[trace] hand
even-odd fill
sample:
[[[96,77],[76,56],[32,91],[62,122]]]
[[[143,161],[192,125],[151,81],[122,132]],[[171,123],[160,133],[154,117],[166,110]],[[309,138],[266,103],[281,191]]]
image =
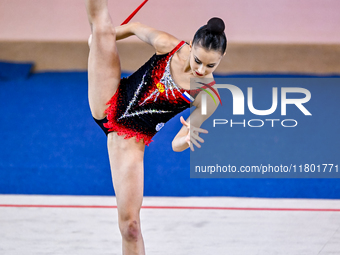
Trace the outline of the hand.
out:
[[[186,122],[182,116],[180,118],[181,123],[188,128],[188,133],[186,137],[185,136],[185,140],[188,144],[191,150],[194,151],[194,147],[193,144],[194,144],[199,148],[201,148],[201,146],[197,141],[197,140],[203,143],[204,141],[200,136],[199,138],[199,133],[208,133],[208,131],[207,130],[192,126],[190,123]]]

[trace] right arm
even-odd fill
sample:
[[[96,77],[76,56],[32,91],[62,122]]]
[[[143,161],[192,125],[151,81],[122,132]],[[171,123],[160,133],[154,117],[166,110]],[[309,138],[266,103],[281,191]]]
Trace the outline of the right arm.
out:
[[[157,54],[162,54],[170,52],[180,41],[173,36],[165,32],[161,31],[155,29],[145,25],[138,22],[133,22],[120,26],[115,27],[116,33],[116,40],[120,40],[126,38],[130,36],[135,35],[141,40],[149,44],[155,48]]]

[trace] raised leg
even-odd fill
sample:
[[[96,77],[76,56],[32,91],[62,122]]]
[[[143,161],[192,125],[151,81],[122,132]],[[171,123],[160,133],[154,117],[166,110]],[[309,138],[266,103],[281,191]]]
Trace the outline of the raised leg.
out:
[[[122,136],[118,136],[115,131],[108,134],[108,148],[111,168],[112,178],[116,196],[118,212],[118,218],[120,231],[122,236],[123,254],[126,255],[145,255],[144,243],[141,231],[140,213],[140,209],[142,205],[144,176],[143,163],[145,145],[141,139],[138,144],[134,138],[126,139]]]
[[[91,112],[93,117],[97,119],[103,119],[105,116],[104,112],[107,107],[106,103],[107,103],[117,90],[120,81],[121,73],[121,69],[119,57],[116,45],[116,32],[112,24],[107,5],[107,0],[86,0],[86,5],[88,17],[90,23],[92,34],[92,38],[88,62],[88,95]]]

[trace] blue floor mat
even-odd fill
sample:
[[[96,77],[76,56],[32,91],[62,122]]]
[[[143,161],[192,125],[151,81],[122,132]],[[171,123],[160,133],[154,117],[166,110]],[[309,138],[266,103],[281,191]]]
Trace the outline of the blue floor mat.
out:
[[[5,194],[110,195],[114,194],[106,145],[106,137],[93,120],[89,108],[87,98],[87,72],[48,72],[32,74],[28,79],[0,81],[0,109],[1,113],[0,138],[0,193]],[[340,179],[190,179],[189,162],[190,154],[189,150],[180,153],[172,152],[171,141],[182,126],[178,116],[168,122],[165,126],[153,139],[153,143],[146,147],[145,158],[145,174],[144,195],[149,196],[227,196],[297,198],[340,198]],[[251,77],[252,74],[244,75],[237,74],[229,77]],[[285,77],[300,77],[300,75],[281,74]],[[186,119],[191,111],[187,110],[182,114]],[[262,77],[280,77],[276,74],[269,74]]]

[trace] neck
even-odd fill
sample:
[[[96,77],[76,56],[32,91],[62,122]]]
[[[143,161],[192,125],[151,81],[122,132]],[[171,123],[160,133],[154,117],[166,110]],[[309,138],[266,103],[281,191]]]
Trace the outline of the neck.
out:
[[[183,68],[183,70],[185,73],[190,72],[191,72],[190,62],[190,58],[188,57],[185,61]]]
[[[188,73],[192,72],[191,71],[190,62],[190,49],[189,51],[188,47],[184,47],[187,49],[183,52],[182,56],[184,57],[182,57],[184,65],[183,63],[183,72]]]

